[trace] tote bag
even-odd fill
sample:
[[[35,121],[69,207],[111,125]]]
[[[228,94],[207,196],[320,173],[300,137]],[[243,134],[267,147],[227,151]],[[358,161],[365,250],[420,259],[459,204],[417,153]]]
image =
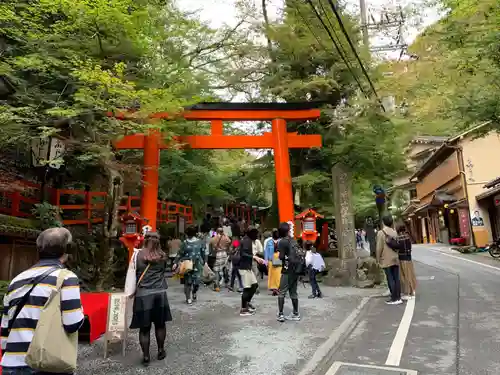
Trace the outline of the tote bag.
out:
[[[26,362],[28,366],[40,372],[63,373],[73,373],[77,365],[78,337],[78,332],[68,334],[64,329],[62,320],[61,303],[61,288],[65,277],[68,275],[69,271],[65,270],[61,270],[57,278],[56,290],[52,291],[42,311],[26,356]]]
[[[135,295],[137,286],[137,278],[136,273],[138,252],[141,250],[137,249],[134,249],[134,252],[131,258],[128,268],[126,276],[125,284],[124,289],[125,294],[129,297]]]

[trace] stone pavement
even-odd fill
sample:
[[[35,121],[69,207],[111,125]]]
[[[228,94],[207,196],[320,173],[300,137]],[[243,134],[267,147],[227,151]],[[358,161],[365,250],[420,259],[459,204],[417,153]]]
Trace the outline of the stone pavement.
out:
[[[108,359],[103,359],[103,340],[99,340],[90,346],[82,344],[79,351],[79,367],[76,373],[93,375],[164,374],[174,375],[179,374],[199,375],[203,374],[234,375],[250,374],[255,375],[287,375],[298,374],[300,370],[314,354],[317,348],[327,340],[365,297],[381,293],[379,289],[334,288],[323,286],[325,298],[317,300],[307,300],[310,293],[309,285],[299,287],[299,291],[302,321],[280,323],[276,321],[276,297],[267,294],[264,280],[261,288],[262,292],[253,299],[258,311],[253,317],[239,317],[240,295],[226,291],[216,293],[207,288],[201,288],[198,302],[192,306],[187,306],[184,301],[181,285],[176,281],[170,281],[169,299],[174,319],[167,327],[167,359],[163,361],[153,361],[146,370],[140,364],[141,355],[137,331],[129,332],[126,358],[121,356],[119,344],[116,346]],[[151,353],[153,359],[157,352],[154,338],[152,338]],[[285,314],[292,308],[288,299]]]

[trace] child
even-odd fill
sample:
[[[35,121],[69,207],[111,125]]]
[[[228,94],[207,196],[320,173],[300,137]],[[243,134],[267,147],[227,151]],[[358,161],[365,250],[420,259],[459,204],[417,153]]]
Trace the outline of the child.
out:
[[[403,291],[404,295],[402,298],[404,300],[413,299],[415,296],[416,282],[416,278],[411,256],[412,244],[411,239],[407,233],[404,225],[402,225],[397,228],[398,240],[401,245],[401,249],[398,251],[400,266],[400,277]]]
[[[322,294],[319,288],[316,277],[318,273],[324,271],[325,267],[325,263],[321,255],[319,254],[311,241],[306,241],[305,245],[306,253],[306,258],[305,256],[306,263],[309,273],[309,279],[312,289],[312,294],[308,298],[312,299],[315,298],[322,298]]]

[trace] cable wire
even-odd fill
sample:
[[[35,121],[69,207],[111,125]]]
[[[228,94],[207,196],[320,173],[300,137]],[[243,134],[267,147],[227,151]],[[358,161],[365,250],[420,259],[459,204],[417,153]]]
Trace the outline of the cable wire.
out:
[[[336,17],[342,32],[347,40],[348,43],[358,62],[359,63],[363,73],[367,80],[370,86],[382,109],[386,111],[379,97],[372,81],[356,49],[346,29],[342,19],[335,5],[332,0],[327,0],[334,13]],[[312,0],[308,0],[309,3],[312,4]]]
[[[316,17],[321,23],[324,29],[325,29],[339,54],[339,55],[346,65],[349,71],[355,80],[363,94],[367,97],[369,97],[362,85],[359,79],[355,73],[349,62],[343,52],[342,53],[343,48],[337,42],[334,38],[328,27],[324,22],[320,14],[319,14],[311,0],[308,0],[309,5],[310,5],[314,12]],[[312,28],[308,24],[304,16],[299,11],[298,7],[296,7],[297,12],[300,14],[306,25],[312,33]],[[322,45],[325,50],[327,49]]]

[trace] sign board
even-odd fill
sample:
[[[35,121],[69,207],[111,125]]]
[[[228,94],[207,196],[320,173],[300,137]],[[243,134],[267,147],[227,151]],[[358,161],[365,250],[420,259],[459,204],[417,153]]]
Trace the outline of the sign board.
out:
[[[65,153],[65,145],[63,141],[59,139],[51,137],[45,138],[36,138],[32,139],[31,143],[32,163],[35,167],[47,165],[52,168],[57,169],[61,167],[62,163],[62,159]]]
[[[128,327],[127,310],[127,303],[129,299],[125,293],[109,293],[108,314],[104,347],[104,358],[106,358],[108,354],[108,344],[122,342],[122,355],[125,356],[126,343]]]

